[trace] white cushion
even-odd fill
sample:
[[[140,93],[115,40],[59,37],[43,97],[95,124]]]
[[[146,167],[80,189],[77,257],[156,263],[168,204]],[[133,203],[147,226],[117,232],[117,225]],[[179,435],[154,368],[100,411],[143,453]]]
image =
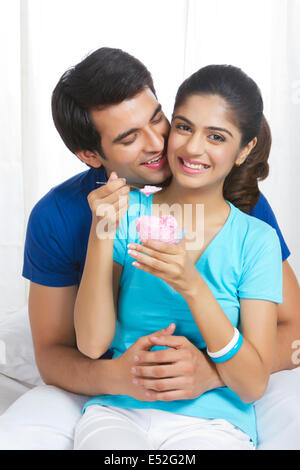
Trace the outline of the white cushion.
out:
[[[0,367],[0,373],[17,380],[33,385],[39,385],[43,383],[36,364],[28,314],[28,307],[24,306],[23,308],[16,312],[8,314],[0,319],[0,342],[1,346]]]

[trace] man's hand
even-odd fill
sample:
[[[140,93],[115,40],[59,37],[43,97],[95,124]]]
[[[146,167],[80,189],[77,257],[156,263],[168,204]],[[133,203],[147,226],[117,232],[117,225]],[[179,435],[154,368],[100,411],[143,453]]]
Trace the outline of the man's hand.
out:
[[[132,379],[140,393],[144,391],[147,400],[155,401],[157,400],[168,401],[186,399],[193,399],[212,389],[224,386],[224,384],[219,376],[213,363],[198,349],[188,340],[184,337],[180,336],[163,335],[159,336],[154,334],[146,337],[150,345],[167,346],[169,349],[154,351],[149,351],[149,347],[140,350],[136,349],[134,354],[139,358],[133,357],[134,363],[131,369]]]
[[[147,390],[143,387],[137,387],[133,381],[133,376],[131,370],[136,363],[135,359],[151,349],[154,345],[152,341],[150,341],[150,336],[154,336],[158,337],[162,336],[166,338],[174,332],[175,328],[175,324],[170,324],[167,329],[160,330],[152,334],[140,338],[119,357],[111,360],[110,359],[111,375],[113,382],[110,392],[113,395],[127,395],[138,400],[145,401],[153,401],[156,399],[146,395]]]

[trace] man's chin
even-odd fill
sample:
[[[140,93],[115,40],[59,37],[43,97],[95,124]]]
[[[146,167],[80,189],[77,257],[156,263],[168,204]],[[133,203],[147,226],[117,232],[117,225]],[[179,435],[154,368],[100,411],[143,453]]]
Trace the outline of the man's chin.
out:
[[[146,185],[161,185],[170,178],[171,174],[171,172],[161,172],[161,173],[154,175],[153,173],[151,176],[150,174],[148,178],[143,177],[143,184]]]

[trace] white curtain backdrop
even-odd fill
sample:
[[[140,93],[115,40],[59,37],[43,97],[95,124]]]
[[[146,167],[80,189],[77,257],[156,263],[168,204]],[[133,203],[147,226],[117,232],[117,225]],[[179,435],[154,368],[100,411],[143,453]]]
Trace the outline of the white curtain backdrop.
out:
[[[266,115],[272,128],[273,144],[270,160],[271,174],[261,187],[271,204],[292,254],[289,260],[300,280],[300,224],[298,218],[300,163],[298,144],[300,129],[300,64],[299,55],[300,33],[300,0],[158,0],[0,0],[0,46],[1,50],[0,99],[1,108],[0,123],[0,316],[15,311],[27,303],[28,283],[21,276],[26,225],[32,207],[51,187],[88,168],[66,149],[55,129],[52,121],[50,103],[52,91],[59,78],[66,69],[78,62],[89,52],[103,46],[119,47],[139,58],[152,72],[158,96],[166,113],[170,118],[176,90],[184,78],[202,66],[213,63],[229,63],[239,66],[258,82],[264,97]]]

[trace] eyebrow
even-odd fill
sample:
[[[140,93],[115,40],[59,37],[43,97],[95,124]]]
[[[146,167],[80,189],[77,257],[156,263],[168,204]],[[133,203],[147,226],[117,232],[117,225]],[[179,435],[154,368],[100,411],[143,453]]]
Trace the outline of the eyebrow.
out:
[[[120,134],[119,134],[113,141],[114,144],[119,142],[125,138],[129,135],[139,130],[139,128],[132,128]],[[160,112],[162,108],[161,104],[159,104],[156,108],[151,117],[149,121],[152,121],[156,115]]]
[[[208,130],[213,130],[222,131],[228,134],[232,137],[233,137],[232,133],[228,130],[224,128],[212,126],[208,126],[204,128]],[[183,116],[179,115],[177,115],[173,117],[173,120],[178,119],[185,121],[188,124],[193,127],[194,127],[194,124],[189,120]]]

